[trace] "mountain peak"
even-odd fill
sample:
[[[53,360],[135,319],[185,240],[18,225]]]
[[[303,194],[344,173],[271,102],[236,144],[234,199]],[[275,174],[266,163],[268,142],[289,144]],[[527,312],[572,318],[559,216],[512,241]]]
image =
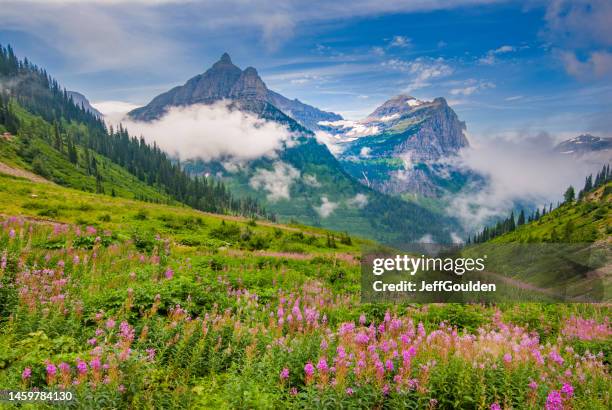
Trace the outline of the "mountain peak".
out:
[[[232,68],[230,69],[238,68],[233,63],[228,53],[223,53],[223,54],[217,62],[213,64],[212,69],[223,69]]]
[[[145,106],[131,111],[128,115],[135,120],[150,121],[161,117],[171,106],[185,106],[193,104],[211,104],[221,100],[228,99],[240,102],[241,109],[247,110],[258,113],[270,104],[283,114],[294,119],[306,127],[312,129],[318,129],[318,122],[323,120],[334,121],[343,118],[336,114],[320,110],[296,100],[292,101],[283,96],[268,89],[254,67],[248,67],[243,70],[233,64],[231,58],[228,53],[223,53],[220,59],[209,69],[205,72],[189,79],[184,85],[177,87],[157,96]]]
[[[366,120],[373,121],[394,115],[405,113],[420,105],[425,103],[407,94],[399,94],[387,100],[368,116]]]
[[[594,136],[590,134],[582,134],[578,136],[561,142],[555,147],[555,151],[562,154],[568,154],[581,155],[601,151],[606,151],[612,150],[612,138],[603,138],[598,136]]]
[[[231,64],[232,62],[231,58],[227,52],[224,52],[221,57],[219,61],[220,62],[224,63],[228,63]]]
[[[259,76],[255,68],[251,67],[247,67],[242,73],[231,89],[229,96],[234,99],[242,99],[264,101],[267,99],[268,91],[266,85]]]

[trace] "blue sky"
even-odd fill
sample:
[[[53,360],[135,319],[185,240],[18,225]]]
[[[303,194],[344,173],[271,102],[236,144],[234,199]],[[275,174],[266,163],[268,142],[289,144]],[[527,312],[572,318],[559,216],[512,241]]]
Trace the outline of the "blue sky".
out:
[[[408,93],[422,99],[445,96],[474,135],[516,135],[546,132],[563,138],[583,131],[612,136],[612,2],[605,0],[564,1],[426,0],[379,1],[369,0],[339,1],[251,1],[236,0],[191,2],[182,0],[126,1],[39,0],[35,1],[4,2],[0,14],[0,43],[11,43],[18,53],[45,67],[66,87],[84,93],[92,102],[121,101],[139,105],[208,68],[226,50],[237,66],[255,66],[270,89],[353,119],[362,118],[384,101],[397,93]]]

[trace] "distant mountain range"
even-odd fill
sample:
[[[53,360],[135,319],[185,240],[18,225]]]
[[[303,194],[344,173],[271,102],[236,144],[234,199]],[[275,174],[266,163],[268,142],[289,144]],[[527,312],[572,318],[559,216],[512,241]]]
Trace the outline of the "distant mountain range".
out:
[[[458,154],[459,150],[470,145],[464,133],[465,125],[443,98],[437,98],[432,101],[421,101],[403,94],[392,98],[381,105],[365,119],[351,123],[346,121],[326,122],[320,123],[323,131],[331,133],[336,139],[338,147],[338,157],[347,172],[365,184],[381,192],[395,195],[414,194],[429,197],[438,197],[448,192],[453,192],[462,188],[471,176],[449,164],[448,160]]]
[[[583,134],[574,138],[566,140],[558,144],[555,148],[555,152],[567,155],[578,155],[576,156],[584,155],[589,153],[607,151],[612,151],[612,138],[604,138],[587,134]]]
[[[242,70],[234,65],[225,53],[208,71],[189,80],[182,86],[176,87],[156,97],[149,104],[128,113],[133,120],[150,121],[161,118],[169,108],[188,106],[194,104],[213,104],[221,100],[231,101],[230,108],[257,114],[261,118],[284,124],[294,135],[293,141],[275,152],[275,156],[263,156],[247,162],[241,161],[240,166],[228,166],[232,158],[220,158],[216,160],[195,159],[182,162],[183,168],[193,175],[215,175],[226,183],[234,194],[255,197],[265,203],[267,209],[283,220],[291,220],[343,230],[389,243],[416,241],[424,237],[443,242],[450,242],[452,234],[461,235],[459,224],[453,219],[397,197],[384,194],[364,185],[347,173],[325,144],[318,141],[307,125],[315,123],[317,130],[323,123],[343,120],[339,115],[322,111],[295,100],[290,100],[268,89],[253,67]]]
[[[229,55],[225,52],[219,60],[207,71],[188,80],[184,85],[176,87],[154,98],[150,103],[143,107],[135,109],[128,114],[132,119],[140,121],[149,121],[160,118],[170,107],[188,106],[195,104],[211,104],[224,99],[237,103],[241,109],[251,111],[259,114],[274,107],[303,126],[312,130],[318,128],[318,121],[334,121],[343,119],[339,114],[323,111],[303,103],[296,99],[291,100],[269,89],[259,76],[256,69],[249,66],[244,71],[233,64]]]
[[[74,91],[67,91],[68,96],[71,97],[75,105],[82,107],[86,110],[100,119],[103,118],[103,114],[91,105],[88,99],[82,94],[78,92]]]

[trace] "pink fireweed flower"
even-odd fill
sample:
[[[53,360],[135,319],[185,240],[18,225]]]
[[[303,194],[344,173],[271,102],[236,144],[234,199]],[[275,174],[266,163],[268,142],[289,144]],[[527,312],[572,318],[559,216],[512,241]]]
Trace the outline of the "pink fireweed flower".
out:
[[[49,363],[48,365],[47,363],[46,369],[47,375],[51,377],[55,376],[57,372],[57,369],[55,365],[51,363]]]
[[[100,370],[102,365],[99,357],[94,357],[90,362],[90,366],[92,370],[96,371]],[[86,368],[86,365],[85,366]]]
[[[60,268],[64,268],[65,266],[65,262],[63,260],[59,260],[57,263],[57,266]]]
[[[169,280],[173,278],[174,273],[172,269],[170,268],[168,268],[165,273],[165,278]]]
[[[542,364],[544,364],[544,359],[540,351],[536,349],[535,348],[532,352],[532,354],[537,363],[541,365]]]
[[[97,344],[97,340],[96,338],[95,338],[88,339],[87,343],[93,346]]]
[[[9,238],[11,238],[11,239],[15,237],[16,235],[16,233],[14,229],[11,229],[9,232]]]
[[[73,263],[74,265],[78,265],[80,260],[78,255],[75,255],[73,258]]]
[[[393,371],[394,367],[393,361],[390,359],[388,359],[385,363],[385,368],[389,371]]]
[[[361,314],[359,318],[359,322],[361,326],[364,326],[366,322],[366,318],[365,314]]]
[[[320,349],[322,350],[326,350],[328,348],[328,344],[326,340],[324,339],[322,339],[320,345]]]
[[[512,359],[512,355],[510,353],[506,353],[503,357],[503,361],[506,363],[511,363],[513,358]]]
[[[81,359],[77,359],[77,369],[80,374],[83,374],[87,373],[88,368],[86,363],[85,362],[80,360]]]
[[[564,363],[564,359],[560,356],[558,352],[554,350],[553,350],[549,353],[548,357],[556,363],[558,364],[562,364]]]
[[[61,362],[59,365],[60,372],[63,374],[66,374],[70,372],[70,365],[64,362]]]
[[[313,365],[310,362],[306,364],[304,368],[304,373],[305,371],[306,376],[311,376],[314,374],[314,370],[315,370]]]
[[[289,378],[289,369],[284,367],[280,373],[280,378],[281,380],[285,380]]]
[[[108,329],[113,329],[115,326],[116,322],[112,319],[108,319],[106,323],[107,330]]]
[[[327,362],[325,358],[321,358],[318,363],[317,365],[317,369],[322,373],[326,373],[330,370],[329,369]]]
[[[563,399],[559,391],[557,390],[552,390],[548,395],[546,400],[545,407],[546,410],[563,410]]]
[[[118,386],[118,390],[120,393],[124,393],[126,390],[125,386],[122,384]]]
[[[496,402],[494,403],[492,403],[490,407],[490,410],[501,410],[501,409],[500,405]]]
[[[32,373],[31,369],[29,367],[25,367],[23,371],[21,376],[22,378],[22,380],[26,380],[30,378]]]
[[[369,340],[370,340],[368,335],[364,332],[361,332],[357,334],[354,339],[356,343],[365,345],[368,344]]]
[[[148,348],[147,350],[146,348],[147,357],[149,361],[154,361],[156,352],[156,350],[152,348]]]
[[[533,390],[536,390],[538,386],[538,384],[534,381],[532,379],[528,385],[529,388]]]
[[[354,392],[352,388],[348,387],[345,391],[348,396],[352,396]]]
[[[574,392],[574,389],[572,385],[568,383],[564,383],[561,389],[561,393],[562,393],[567,397],[569,398],[573,396]]]
[[[120,325],[120,330],[121,336],[125,339],[130,341],[134,339],[135,333],[134,329],[125,321],[122,321]]]

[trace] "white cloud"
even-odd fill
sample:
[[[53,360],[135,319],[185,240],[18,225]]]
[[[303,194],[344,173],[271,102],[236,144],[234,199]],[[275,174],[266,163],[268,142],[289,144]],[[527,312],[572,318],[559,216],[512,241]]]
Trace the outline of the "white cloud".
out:
[[[257,169],[256,171],[249,181],[250,186],[256,189],[262,189],[268,192],[267,199],[270,201],[277,201],[281,199],[290,199],[290,187],[293,182],[300,177],[300,171],[289,164],[277,160],[273,165],[273,170],[261,169]]]
[[[583,79],[588,79],[594,76],[600,78],[612,74],[612,53],[605,51],[598,51],[590,52],[586,60],[580,60],[574,52],[566,51],[558,53],[561,59],[567,72],[571,75]]]
[[[91,102],[91,105],[103,114],[106,115],[120,114],[124,114],[134,109],[139,107],[139,105],[127,102],[121,101],[100,101],[96,102]]]
[[[162,61],[178,57],[182,50],[181,44],[172,41],[162,30],[165,26],[163,14],[155,12],[151,4],[143,2],[128,5],[120,2],[34,1],[4,1],[0,13],[0,26],[5,30],[22,31],[35,38],[50,49],[67,58],[73,72],[87,72],[158,65]]]
[[[609,49],[612,45],[612,3],[608,0],[582,0],[578,1],[564,0],[554,0],[549,2],[545,16],[547,26],[543,33],[544,37],[551,43],[556,54],[564,66],[568,74],[582,79],[599,78],[612,74],[612,54]]]
[[[333,202],[329,201],[329,200],[326,196],[322,196],[324,197],[321,197],[321,205],[317,207],[313,207],[316,212],[318,213],[321,218],[326,218],[332,214],[338,206],[340,204]]]
[[[490,50],[486,53],[486,55],[480,58],[478,62],[483,65],[492,65],[497,62],[496,55],[503,54],[517,51],[516,47],[508,45],[503,45],[496,49]]]
[[[368,199],[367,195],[361,193],[357,193],[354,197],[347,200],[347,204],[349,207],[353,206],[360,209],[364,208],[367,204],[368,203]]]
[[[612,3],[608,0],[552,0],[548,4],[545,16],[547,27],[544,36],[560,46],[575,49],[594,46],[603,48],[612,46],[612,11]]]
[[[382,47],[377,46],[372,48],[372,53],[378,56],[383,56],[385,55],[385,51],[383,47]]]
[[[369,147],[362,147],[360,151],[360,157],[364,158],[368,158],[370,156],[371,148]]]
[[[285,0],[280,7],[277,0],[262,0],[246,3],[242,0],[133,0],[3,0],[0,15],[0,28],[25,32],[68,58],[74,67],[90,70],[125,67],[139,67],[146,68],[161,62],[173,61],[184,54],[185,42],[178,36],[173,36],[174,30],[189,29],[203,38],[209,33],[217,37],[224,30],[234,32],[241,31],[250,40],[255,34],[269,50],[273,50],[290,41],[299,25],[315,22],[392,14],[457,8],[463,6],[504,0],[444,0],[422,1],[391,0],[382,2],[378,0],[349,0],[340,1],[314,0],[307,2],[300,0]]]
[[[454,244],[463,244],[464,242],[460,235],[455,232],[451,232],[450,236],[453,243]]]
[[[258,158],[262,156],[275,157],[275,151],[293,143],[292,134],[283,126],[277,123],[261,119],[252,114],[230,109],[227,102],[220,102],[213,105],[194,105],[187,107],[172,107],[161,119],[148,123],[125,119],[121,122],[132,134],[138,136],[142,135],[147,142],[154,142],[164,151],[183,160],[199,158],[206,160],[223,159],[246,160]]]
[[[513,46],[507,45],[503,45],[505,46],[502,46],[493,51],[496,54],[508,53],[511,52],[516,51],[516,48]]]
[[[439,58],[433,59],[420,57],[410,62],[398,59],[391,59],[382,63],[383,67],[388,67],[394,70],[408,73],[411,78],[407,91],[415,90],[429,86],[431,81],[435,79],[448,76],[453,73],[453,69],[446,62],[443,58]]]
[[[436,243],[431,234],[424,234],[418,241],[418,243],[425,244],[429,244]]]
[[[466,87],[458,88],[454,88],[450,90],[450,95],[459,95],[468,96],[473,94],[479,91],[492,88],[495,88],[495,84],[491,82],[487,81],[477,81],[472,79],[465,82]]]
[[[392,39],[389,44],[389,47],[395,47],[402,48],[409,47],[411,44],[411,39],[408,38],[404,36],[397,35],[392,38]]]
[[[451,204],[448,208],[454,216],[459,217],[467,229],[479,227],[493,217],[506,216],[516,201],[525,201],[541,205],[559,200],[567,185],[581,186],[586,175],[600,168],[601,164],[566,156],[554,154],[552,150],[556,140],[548,134],[542,133],[535,135],[510,135],[478,138],[472,135],[470,141],[472,146],[461,151],[457,166],[477,172],[489,179],[485,187],[474,192],[470,191],[450,198]]]

